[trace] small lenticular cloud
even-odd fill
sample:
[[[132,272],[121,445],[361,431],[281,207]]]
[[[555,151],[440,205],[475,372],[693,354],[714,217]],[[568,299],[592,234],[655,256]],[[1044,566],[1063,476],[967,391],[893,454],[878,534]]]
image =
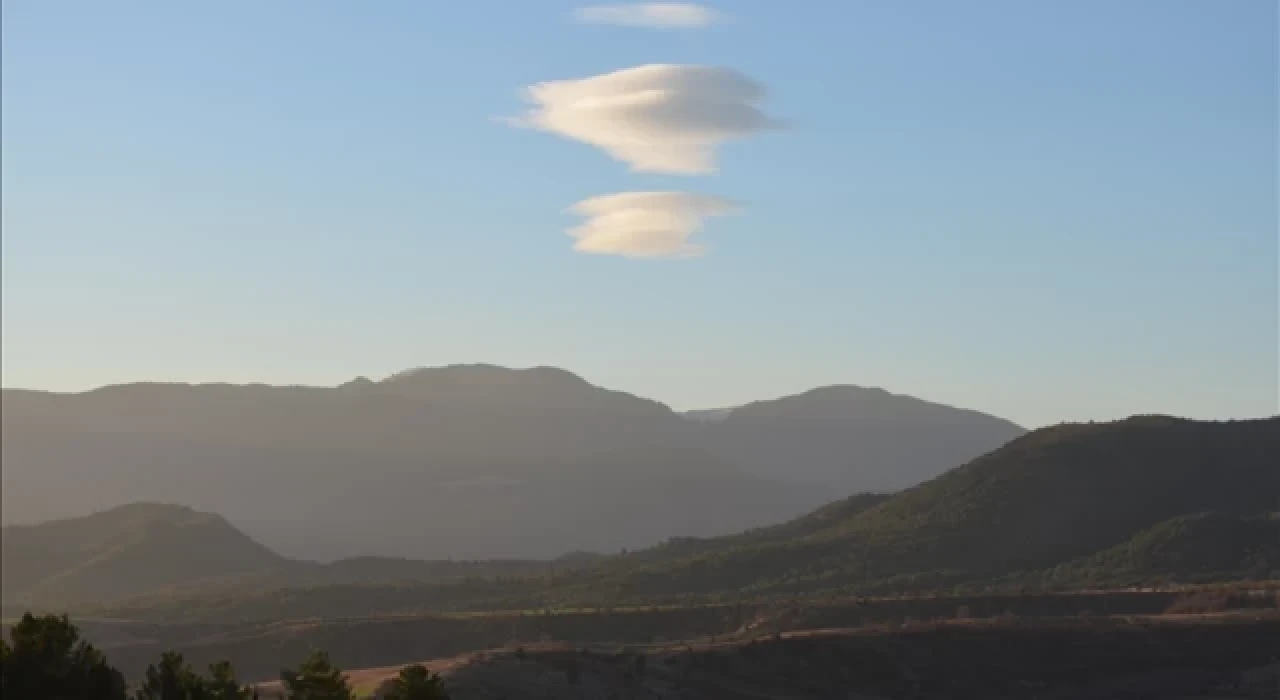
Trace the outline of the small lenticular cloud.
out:
[[[699,256],[706,247],[689,242],[689,238],[702,229],[704,218],[734,213],[738,208],[734,203],[721,198],[674,191],[660,192],[629,192],[598,196],[581,201],[571,207],[570,211],[588,219],[585,223],[569,230],[568,234],[577,240],[573,248],[582,253],[617,255],[636,258],[681,258]]]
[[[719,19],[719,14],[707,7],[690,3],[635,3],[583,7],[575,11],[574,16],[578,22],[593,24],[664,29],[693,29],[702,28],[714,23]]]
[[[757,105],[764,97],[764,88],[743,74],[728,68],[691,65],[649,64],[585,78],[544,82],[529,87],[524,93],[533,106],[524,117],[508,120],[511,124],[544,130],[598,147],[615,158],[629,164],[634,171],[673,174],[703,174],[715,172],[715,150],[721,143],[782,126],[761,112]]]

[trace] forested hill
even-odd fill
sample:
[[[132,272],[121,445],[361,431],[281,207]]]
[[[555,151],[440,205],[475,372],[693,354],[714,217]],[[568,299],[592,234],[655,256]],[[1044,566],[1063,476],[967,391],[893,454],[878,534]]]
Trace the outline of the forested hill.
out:
[[[613,585],[633,595],[751,591],[797,592],[848,587],[861,590],[923,589],[1015,578],[1071,563],[1078,580],[1107,575],[1076,561],[1100,555],[1097,562],[1116,562],[1115,557],[1100,554],[1169,520],[1205,513],[1182,527],[1193,528],[1200,541],[1186,554],[1193,559],[1216,552],[1202,563],[1147,558],[1147,575],[1172,575],[1189,567],[1208,573],[1213,561],[1243,561],[1255,572],[1280,575],[1275,549],[1252,546],[1273,525],[1263,516],[1280,508],[1280,418],[1225,422],[1201,422],[1158,416],[1142,416],[1111,423],[1068,424],[1037,430],[937,478],[866,507],[850,507],[844,517],[824,518],[819,528],[797,526],[796,536],[779,538],[774,529],[653,550],[610,562],[593,585]],[[1232,533],[1252,533],[1247,541]]]

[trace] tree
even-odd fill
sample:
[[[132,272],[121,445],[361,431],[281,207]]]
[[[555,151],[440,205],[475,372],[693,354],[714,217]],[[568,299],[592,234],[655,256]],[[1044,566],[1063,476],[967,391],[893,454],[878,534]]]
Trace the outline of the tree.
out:
[[[424,666],[419,663],[402,668],[398,676],[392,680],[384,696],[384,700],[449,700],[449,696],[445,691],[443,685],[443,679],[438,675],[431,672]]]
[[[208,697],[204,679],[194,672],[180,653],[169,651],[162,654],[159,664],[148,665],[144,681],[135,694],[135,700],[204,700]]]
[[[282,672],[281,677],[287,696],[292,700],[354,700],[354,695],[345,675],[331,663],[327,653],[320,651],[313,651],[302,663],[297,670],[286,670]]]
[[[209,665],[210,674],[209,678],[205,683],[206,699],[211,700],[251,700],[253,696],[253,690],[246,686],[242,686],[235,677],[233,666],[229,661],[222,661]]]
[[[79,631],[65,615],[36,617],[27,612],[11,630],[12,645],[0,641],[0,696],[7,698],[40,698],[44,700],[126,700],[125,682],[121,673],[107,664],[101,652],[80,638]]]

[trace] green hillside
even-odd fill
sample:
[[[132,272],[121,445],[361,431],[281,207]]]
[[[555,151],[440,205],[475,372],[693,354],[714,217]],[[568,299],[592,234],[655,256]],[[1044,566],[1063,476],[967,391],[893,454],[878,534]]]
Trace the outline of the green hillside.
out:
[[[1092,556],[1066,564],[1045,572],[1043,579],[1046,584],[1086,586],[1125,586],[1143,583],[1164,582],[1194,583],[1235,579],[1280,580],[1280,514],[1242,516],[1208,512],[1174,518],[1143,531],[1126,541]]]
[[[657,558],[643,554],[609,562],[589,584],[634,596],[744,592],[799,592],[839,588],[873,591],[943,588],[962,583],[990,581],[1052,568],[1120,545],[1138,533],[1170,519],[1210,511],[1229,517],[1261,515],[1276,509],[1280,497],[1280,418],[1214,423],[1159,417],[1137,417],[1119,422],[1063,425],[1038,430],[933,480],[791,538],[777,538],[769,531],[706,542],[696,553]],[[1224,533],[1204,527],[1206,539]]]

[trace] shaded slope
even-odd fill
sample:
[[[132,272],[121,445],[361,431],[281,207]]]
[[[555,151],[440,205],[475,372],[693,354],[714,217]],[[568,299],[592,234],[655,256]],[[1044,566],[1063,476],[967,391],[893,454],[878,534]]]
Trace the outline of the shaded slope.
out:
[[[437,561],[358,556],[326,564],[283,558],[245,535],[218,516],[175,505],[139,502],[88,516],[29,526],[5,526],[0,541],[0,555],[3,559],[3,592],[6,605],[34,604],[55,609],[132,600],[177,600],[247,598],[282,591],[287,598],[297,590],[372,584],[391,590],[406,585],[429,586],[467,585],[468,581],[484,578],[542,576],[551,571],[568,572],[582,563],[529,560]]]
[[[139,503],[84,517],[31,526],[7,526],[2,532],[3,590],[5,601],[54,602],[109,600],[149,591],[247,575],[283,574],[295,565],[248,538],[219,517],[179,506]]]
[[[1209,512],[1172,518],[1145,530],[1122,543],[1091,556],[1056,568],[1045,575],[1046,583],[1061,585],[1108,585],[1117,586],[1158,581],[1194,582],[1252,578],[1257,580],[1280,579],[1280,515],[1243,516]]]
[[[615,561],[603,578],[636,594],[752,590],[795,591],[840,587],[924,588],[986,580],[1053,567],[1104,550],[1170,518],[1207,511],[1244,517],[1271,511],[1280,497],[1280,419],[1212,423],[1157,417],[1140,417],[1114,423],[1060,426],[1036,431],[942,476],[815,531],[790,540],[729,538],[694,555],[642,561],[638,567]]]
[[[443,667],[449,694],[459,700],[528,696],[568,700],[584,697],[640,697],[676,700],[784,700],[840,698],[945,700],[991,698],[1096,700],[1122,698],[1275,698],[1277,670],[1274,660],[1280,649],[1280,620],[1273,618],[1257,622],[1229,621],[1194,624],[1097,622],[1008,625],[987,622],[936,626],[875,634],[846,631],[802,632],[778,638],[631,653],[586,652],[549,646],[522,654],[493,653]]]

